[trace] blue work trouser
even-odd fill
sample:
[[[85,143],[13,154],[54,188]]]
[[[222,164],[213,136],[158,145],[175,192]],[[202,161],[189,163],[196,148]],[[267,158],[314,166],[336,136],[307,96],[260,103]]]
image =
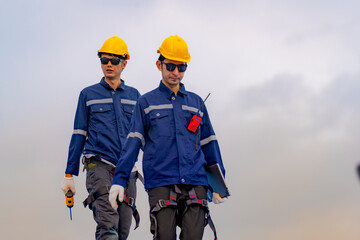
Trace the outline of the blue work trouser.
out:
[[[176,240],[176,228],[178,224],[181,227],[180,240],[201,240],[203,235],[205,226],[205,210],[199,205],[191,205],[186,208],[185,201],[189,199],[188,186],[184,185],[178,185],[182,193],[177,195],[177,207],[171,206],[162,209],[156,213],[157,227],[157,236],[156,240]],[[148,190],[150,209],[151,209],[161,200],[170,200],[170,189],[174,186],[164,186],[150,189]],[[203,186],[193,186],[196,193],[197,198],[202,199],[206,199],[207,195],[207,189]]]
[[[126,204],[120,204],[119,209],[119,213],[112,208],[108,199],[109,193],[102,195],[95,199],[92,205],[93,217],[97,224],[95,236],[96,240],[126,240],[129,234],[132,218],[133,209]],[[101,166],[103,163],[97,163],[95,167],[91,167],[87,172],[86,181],[86,185],[89,195],[101,188],[107,187],[106,188],[110,189],[112,182],[112,176],[109,170]],[[126,190],[127,195],[136,199],[136,177],[132,177],[129,181]]]

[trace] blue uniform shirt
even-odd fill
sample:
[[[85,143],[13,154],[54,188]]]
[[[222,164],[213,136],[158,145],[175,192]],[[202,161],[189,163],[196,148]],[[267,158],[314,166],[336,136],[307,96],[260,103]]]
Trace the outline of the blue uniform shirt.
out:
[[[82,90],[80,94],[74,124],[74,131],[70,142],[67,166],[65,173],[76,175],[79,173],[80,158],[82,154],[87,157],[94,156],[100,156],[102,160],[116,165],[120,157],[121,150],[129,132],[131,118],[133,113],[134,107],[140,95],[137,89],[125,85],[124,80],[115,91],[102,77],[100,83],[90,86]]]
[[[120,160],[117,164],[113,180],[113,184],[118,184],[125,187],[130,175],[131,170],[137,160],[139,149],[143,147],[143,170],[146,189],[173,184],[208,185],[205,166],[219,163],[224,175],[225,173],[220,153],[220,149],[205,106],[201,98],[197,95],[191,92],[186,91],[183,83],[177,95],[176,95],[160,81],[159,87],[151,91],[140,97],[135,107],[134,115],[131,122],[131,128],[123,149]],[[202,119],[197,132],[190,132],[187,128],[192,117],[200,107],[199,115]]]

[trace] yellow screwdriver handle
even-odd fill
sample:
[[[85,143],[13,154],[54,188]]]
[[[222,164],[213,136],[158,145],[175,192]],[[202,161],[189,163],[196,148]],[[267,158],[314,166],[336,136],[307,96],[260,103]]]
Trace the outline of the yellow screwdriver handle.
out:
[[[66,205],[70,208],[72,208],[74,204],[74,196],[72,191],[70,189],[65,195],[66,201]]]

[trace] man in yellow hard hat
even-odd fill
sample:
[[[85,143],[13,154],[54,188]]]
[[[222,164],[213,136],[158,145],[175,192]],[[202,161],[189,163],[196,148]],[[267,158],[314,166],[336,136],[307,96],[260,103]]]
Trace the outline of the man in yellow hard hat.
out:
[[[93,217],[97,224],[95,238],[110,240],[127,239],[133,214],[138,225],[139,218],[134,204],[136,195],[136,180],[138,173],[135,166],[131,172],[130,180],[125,187],[127,202],[120,205],[118,209],[114,210],[108,200],[108,196],[115,167],[121,155],[121,151],[124,146],[125,140],[129,132],[131,118],[133,114],[134,107],[140,95],[137,89],[126,85],[121,75],[130,57],[126,43],[121,38],[114,36],[105,41],[98,54],[104,76],[99,83],[88,87],[81,91],[75,116],[74,129],[70,144],[67,165],[65,172],[65,177],[62,183],[62,188],[65,194],[70,190],[75,194],[74,176],[79,174],[80,157],[83,156],[82,161],[87,172],[86,177],[86,187],[89,193],[88,197],[84,202],[84,207],[88,206],[93,212]]]
[[[120,160],[117,165],[109,195],[109,200],[115,209],[117,205],[117,200],[124,201],[123,191],[130,177],[130,173],[136,161],[140,148],[144,150],[143,159],[143,170],[145,181],[145,187],[148,192],[150,209],[151,225],[151,230],[156,240],[176,240],[176,226],[181,227],[180,239],[193,240],[202,239],[204,228],[207,221],[212,228],[213,226],[209,213],[207,197],[208,180],[205,168],[207,166],[218,164],[224,176],[225,170],[221,158],[219,146],[203,101],[199,96],[192,92],[187,91],[181,82],[187,69],[187,65],[191,59],[186,42],[176,34],[165,39],[157,52],[161,54],[155,64],[163,77],[158,87],[140,97],[135,107],[131,128]],[[225,200],[217,193],[213,193],[213,202],[219,203]]]

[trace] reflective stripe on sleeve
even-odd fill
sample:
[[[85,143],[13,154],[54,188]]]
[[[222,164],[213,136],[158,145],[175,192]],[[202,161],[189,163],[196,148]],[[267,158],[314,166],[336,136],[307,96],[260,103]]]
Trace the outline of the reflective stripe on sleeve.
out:
[[[200,145],[202,146],[207,144],[212,141],[216,140],[216,136],[214,135],[212,135],[200,141]]]
[[[128,104],[135,105],[136,103],[136,101],[128,99],[121,99],[121,103],[124,104]]]
[[[78,134],[86,136],[87,134],[87,132],[83,130],[79,129],[74,129],[73,134]]]
[[[86,102],[86,106],[89,106],[93,104],[104,103],[113,103],[113,99],[111,98],[107,98],[105,99],[99,99],[91,100]]]
[[[144,109],[145,114],[147,114],[151,111],[157,109],[173,109],[173,105],[171,104],[162,104],[160,105],[151,105],[148,107]]]
[[[145,145],[145,140],[142,134],[138,132],[130,132],[127,137],[127,138],[132,137],[136,137],[140,139],[143,146]]]
[[[182,105],[182,109],[185,110],[187,110],[192,112],[197,113],[198,109],[196,109],[196,108],[185,105]],[[201,117],[203,117],[203,112],[199,111],[200,118]]]

